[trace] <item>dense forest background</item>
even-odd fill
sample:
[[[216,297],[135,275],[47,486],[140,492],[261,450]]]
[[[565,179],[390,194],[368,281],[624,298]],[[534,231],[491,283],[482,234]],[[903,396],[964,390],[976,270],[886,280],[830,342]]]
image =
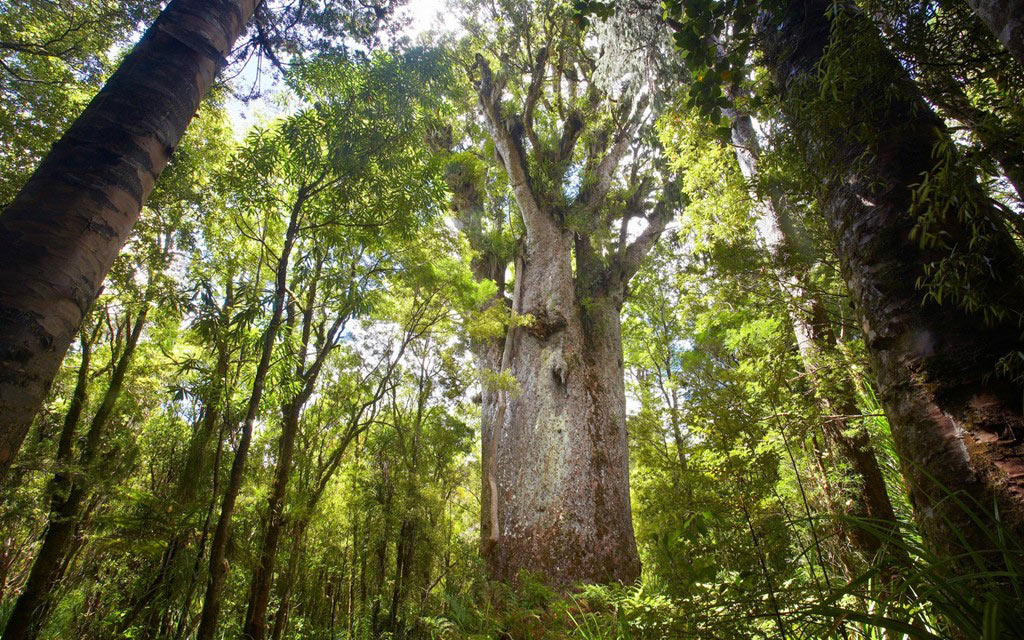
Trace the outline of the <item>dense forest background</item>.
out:
[[[1016,0],[452,0],[433,27],[423,23],[431,11],[385,0],[0,0],[0,574],[2,640],[49,638],[727,638],[1024,639],[1024,4]]]

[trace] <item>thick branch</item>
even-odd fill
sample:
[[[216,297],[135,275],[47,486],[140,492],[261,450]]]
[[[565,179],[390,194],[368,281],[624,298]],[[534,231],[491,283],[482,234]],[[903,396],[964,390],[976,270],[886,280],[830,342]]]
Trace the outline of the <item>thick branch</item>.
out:
[[[612,262],[609,283],[617,283],[626,284],[634,276],[668,224],[675,216],[677,210],[675,205],[679,202],[680,197],[678,184],[674,180],[666,186],[660,198],[650,215],[646,218],[648,222],[647,228],[632,242],[619,251]]]
[[[531,187],[527,163],[521,142],[501,113],[501,100],[504,82],[496,81],[488,63],[481,54],[476,55],[476,65],[480,70],[481,77],[477,89],[479,100],[493,143],[507,174],[526,226],[528,239],[537,239],[547,232],[551,231],[555,221],[542,210]]]
[[[526,134],[535,151],[541,151],[541,146],[534,130],[534,117],[536,105],[542,93],[543,83],[548,55],[548,47],[542,47],[538,53],[532,72],[531,80],[526,99],[523,123]]]
[[[594,167],[590,174],[588,188],[582,190],[576,200],[575,205],[583,211],[587,220],[594,219],[594,213],[601,208],[612,185],[614,175],[639,125],[646,107],[647,100],[645,96],[637,105],[635,109],[618,131],[613,140],[611,147],[596,165],[590,164]],[[630,104],[625,104],[621,112],[629,114]]]

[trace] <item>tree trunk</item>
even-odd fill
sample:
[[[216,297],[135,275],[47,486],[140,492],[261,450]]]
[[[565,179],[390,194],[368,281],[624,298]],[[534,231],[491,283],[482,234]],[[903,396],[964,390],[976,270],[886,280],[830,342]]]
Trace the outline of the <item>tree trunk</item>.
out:
[[[327,357],[336,345],[339,332],[349,316],[349,311],[336,311],[330,327],[324,334],[322,326],[316,329],[318,339],[313,360],[307,367],[307,354],[314,329],[313,325],[318,281],[323,263],[321,259],[317,264],[306,298],[301,330],[301,345],[296,356],[295,379],[302,383],[301,389],[282,404],[282,424],[274,482],[269,500],[259,564],[252,578],[243,636],[252,640],[263,640],[266,634],[266,619],[278,547],[285,523],[284,510],[287,488],[292,470],[295,444],[300,424],[301,411],[315,390],[319,374]],[[329,464],[325,473],[306,506],[306,518],[311,514],[336,466]],[[342,455],[348,443],[346,438],[340,448],[333,452],[332,462]]]
[[[229,321],[228,313],[233,299],[233,285],[229,281],[224,303],[220,310],[219,336],[215,345],[217,357],[212,379],[208,381],[209,391],[204,400],[202,416],[189,443],[184,462],[180,470],[174,492],[175,502],[183,509],[189,510],[199,490],[199,482],[208,473],[210,441],[217,435],[222,416],[221,409],[226,390],[229,361],[229,349],[224,335]],[[194,527],[189,523],[174,532],[161,557],[160,565],[152,579],[147,579],[148,584],[135,602],[119,623],[119,634],[123,634],[148,607],[149,611],[141,636],[143,640],[161,636],[160,626],[170,608],[170,600],[174,587],[174,568],[178,561],[179,555],[187,549],[188,540],[194,532]],[[209,508],[201,539],[205,542],[209,520]],[[214,474],[220,473],[215,467]]]
[[[766,63],[780,87],[784,114],[803,145],[810,168],[823,171],[820,203],[838,242],[837,252],[852,300],[858,309],[879,392],[911,490],[911,498],[927,541],[942,554],[962,552],[961,535],[976,549],[992,548],[994,533],[971,518],[957,503],[990,509],[994,499],[1007,526],[1020,533],[1024,508],[1024,450],[1019,439],[1024,430],[1020,388],[1000,375],[999,360],[1024,348],[1015,317],[984,319],[981,312],[966,312],[955,300],[956,290],[938,304],[917,286],[935,264],[950,257],[950,249],[911,236],[920,216],[912,208],[915,186],[942,161],[932,148],[949,140],[940,122],[884,46],[872,24],[853,9],[828,14],[829,0],[793,0],[776,16],[759,21]],[[954,211],[935,222],[949,246],[974,247],[980,233],[991,277],[974,275],[969,288],[986,305],[1002,305],[1013,316],[1024,308],[1017,279],[1022,270],[1021,256],[987,201],[978,193],[978,209]],[[861,70],[833,92],[820,86],[829,76],[817,70],[828,50],[830,66],[844,64],[842,74],[857,60]],[[815,120],[823,109],[830,115],[827,127]],[[830,33],[838,34],[839,41],[830,43]],[[845,20],[833,31],[832,20]]]
[[[217,524],[211,544],[209,571],[209,579],[197,635],[198,640],[213,640],[220,610],[222,593],[229,569],[226,558],[227,545],[235,503],[240,492],[253,430],[271,361],[272,354],[283,314],[291,252],[297,237],[299,216],[305,197],[305,189],[301,190],[292,208],[283,246],[276,267],[276,278],[271,317],[262,337],[261,356],[256,369],[240,440],[234,457]]]
[[[255,0],[173,0],[65,135],[55,144],[25,186],[0,217],[0,254],[6,257],[0,275],[0,481],[5,476],[79,326],[138,216],[145,200],[199,106],[219,67],[254,11]]]
[[[609,208],[608,195],[631,140],[638,130],[647,104],[622,101],[616,127],[593,131],[594,143],[588,146],[579,192],[567,203],[561,183],[586,123],[578,113],[567,111],[557,145],[547,145],[533,130],[535,109],[542,94],[549,59],[546,47],[533,52],[533,72],[522,115],[509,115],[503,96],[506,77],[494,74],[484,56],[476,55],[476,90],[498,163],[507,175],[526,230],[517,250],[512,322],[505,335],[495,413],[483,417],[492,430],[485,448],[490,527],[483,551],[493,578],[514,581],[523,569],[537,574],[543,581],[562,588],[578,582],[633,582],[641,571],[631,519],[620,313],[627,285],[676,212],[680,192],[673,182],[664,185],[651,202],[651,175],[628,185],[635,190],[624,211]],[[619,244],[595,248],[593,240],[602,232],[612,236],[610,224],[620,219]],[[531,174],[531,158],[548,169],[556,184],[553,190]],[[631,242],[627,230],[630,218],[645,218],[648,226]],[[523,134],[529,138],[531,156],[527,155]],[[517,326],[526,315],[529,326]]]
[[[306,521],[300,521],[295,526],[287,570],[279,588],[280,603],[274,619],[271,634],[271,640],[281,640],[287,626],[291,607],[291,593],[298,570],[299,558],[302,548],[302,544],[307,525]]]
[[[399,534],[395,547],[395,577],[392,590],[392,595],[387,626],[387,631],[396,637],[403,637],[399,626],[399,612],[406,593],[408,589],[408,581],[413,559],[416,528],[414,520],[407,519],[402,522]]]
[[[824,379],[823,365],[827,367],[826,354],[835,351],[836,338],[831,328],[825,307],[820,297],[803,286],[802,277],[810,265],[800,264],[797,273],[787,273],[779,266],[776,278],[789,306],[789,315],[802,363],[823,414],[822,429],[829,445],[849,463],[857,479],[845,493],[851,499],[847,514],[856,518],[870,518],[875,526],[887,532],[881,539],[862,526],[850,525],[848,533],[862,556],[870,562],[883,546],[885,535],[898,535],[898,524],[878,461],[865,428],[853,422],[860,413],[852,380],[844,374],[834,376],[828,385]],[[793,224],[788,214],[784,196],[774,195],[761,202],[762,212],[758,225],[761,236],[777,263],[781,263],[786,254],[800,262],[804,256],[793,233]],[[748,180],[756,176],[760,147],[750,116],[730,110],[727,114],[731,119],[733,140],[739,165]]]
[[[1020,0],[967,0],[968,4],[981,20],[992,32],[1019,64],[1024,65],[1024,3]]]
[[[193,595],[198,583],[207,542],[210,532],[210,528],[216,508],[219,491],[221,462],[224,446],[224,432],[229,420],[225,418],[219,431],[216,450],[212,467],[212,483],[210,496],[194,559],[183,598],[178,621],[173,636],[173,640],[182,640],[193,624],[190,620],[190,612],[192,607]]]
[[[269,500],[268,510],[259,563],[253,575],[243,636],[248,640],[264,640],[266,629],[266,619],[274,568],[276,562],[277,550],[284,524],[284,502],[287,484],[291,471],[293,452],[299,424],[299,406],[285,406],[281,438],[279,442],[279,452],[274,482]]]
[[[630,511],[624,387],[619,301],[605,295],[588,299],[586,311],[577,299],[572,269],[572,232],[558,227],[551,217],[547,233],[534,235],[526,242],[523,259],[517,260],[515,314],[533,316],[532,325],[510,329],[504,360],[516,382],[514,388],[501,394],[491,448],[495,472],[497,521],[486,556],[494,578],[513,581],[522,570],[534,572],[551,584],[566,586],[579,582],[634,582],[640,570]]]
[[[57,588],[74,549],[74,537],[83,518],[83,508],[87,504],[92,484],[93,465],[100,452],[103,433],[113,414],[135,349],[144,327],[149,303],[136,317],[111,376],[110,382],[99,407],[91,422],[78,462],[81,471],[75,479],[67,469],[59,469],[54,478],[52,504],[45,535],[27,581],[11,613],[1,640],[34,640],[40,632],[53,606]],[[62,432],[60,453],[69,459],[74,423],[65,424],[66,437]],[[84,388],[81,399],[77,388],[68,417],[74,413],[76,423],[84,398]]]

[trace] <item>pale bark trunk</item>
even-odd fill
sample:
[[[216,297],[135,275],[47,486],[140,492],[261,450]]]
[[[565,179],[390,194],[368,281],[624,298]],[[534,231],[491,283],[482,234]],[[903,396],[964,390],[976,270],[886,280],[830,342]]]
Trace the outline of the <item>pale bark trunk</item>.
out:
[[[587,151],[584,185],[567,210],[557,212],[541,203],[559,201],[561,194],[537,192],[521,134],[530,138],[531,154],[566,170],[585,123],[577,113],[567,115],[557,146],[543,145],[532,126],[548,63],[547,48],[537,51],[522,118],[505,116],[504,79],[494,74],[484,56],[476,55],[477,93],[498,162],[507,175],[526,230],[517,250],[512,312],[515,316],[530,315],[530,326],[511,326],[506,333],[498,371],[511,373],[516,383],[497,392],[494,413],[484,415],[484,423],[492,431],[483,443],[490,524],[483,551],[493,578],[514,581],[525,569],[551,585],[565,587],[580,582],[633,582],[641,571],[631,520],[620,314],[626,286],[674,214],[678,190],[667,186],[650,206],[646,180],[639,184],[621,223],[624,230],[630,217],[645,218],[649,226],[631,243],[623,229],[619,243],[603,260],[591,244],[591,235],[610,224],[606,198],[646,105],[625,103],[620,126],[595,133],[597,140]],[[575,232],[563,222],[563,216],[585,220]]]
[[[79,326],[138,216],[145,200],[199,106],[221,63],[254,11],[255,0],[172,0],[96,97],[44,159],[38,169],[0,217],[0,252],[6,263],[0,271],[0,481],[5,476]]]
[[[822,211],[838,239],[837,253],[852,299],[858,309],[879,392],[911,490],[911,498],[926,538],[942,554],[961,552],[960,536],[979,549],[992,547],[991,531],[970,518],[946,492],[950,491],[986,510],[996,503],[1009,529],[1020,532],[1024,505],[1024,460],[1020,437],[1024,430],[1020,388],[998,376],[997,361],[1016,350],[1024,350],[1015,318],[986,324],[979,314],[967,313],[950,300],[936,305],[916,285],[927,264],[948,257],[948,249],[923,247],[909,236],[917,221],[911,210],[913,187],[935,164],[932,146],[945,140],[941,122],[935,117],[862,15],[846,13],[845,30],[832,30],[828,0],[793,0],[781,13],[758,24],[765,46],[765,61],[781,88],[784,114],[803,143],[810,167],[823,171]],[[850,122],[837,121],[826,131],[805,122],[807,95],[829,100],[830,92],[819,92],[818,66],[834,32],[844,37],[851,28],[860,32],[848,34],[866,49],[851,54],[871,61],[873,72],[856,91],[848,87],[850,104],[834,105],[836,113],[849,113]],[[1021,256],[991,210],[973,214],[988,226],[991,280],[971,283],[987,303],[997,302],[1017,311],[1023,308],[1016,280],[1022,269]],[[970,247],[972,230],[953,212],[940,224],[951,244]],[[873,132],[869,140],[858,137],[854,119]],[[861,96],[876,103],[853,104]]]
[[[572,272],[571,232],[557,228],[552,220],[550,231],[527,242],[522,272],[515,274],[521,288],[515,311],[535,318],[532,325],[513,329],[508,345],[510,370],[519,388],[503,395],[495,425],[494,465],[497,494],[497,530],[487,555],[493,577],[504,580],[515,580],[522,569],[535,572],[552,584],[569,585],[578,582],[633,582],[640,570],[630,512],[622,350],[618,300],[605,296],[588,301],[588,311],[584,311],[577,299]]]
[[[1024,67],[1024,0],[966,0],[969,6],[1016,60]]]
[[[577,304],[572,269],[571,234],[551,222],[548,237],[529,242],[521,249],[526,255],[517,261],[514,313],[535,315],[532,326],[512,330],[506,340],[481,340],[473,345],[478,368],[498,372],[508,368],[517,381],[517,390],[500,391],[484,387],[481,394],[482,434],[482,550],[494,578],[514,580],[522,569],[533,571],[554,584],[613,581],[632,582],[640,573],[630,514],[621,336],[618,307],[603,299],[585,337],[583,313]],[[456,206],[463,220],[472,220],[482,209],[479,192],[449,173],[449,184],[456,196]],[[505,262],[486,252],[474,265],[475,277],[504,283]],[[474,238],[469,224],[462,227],[473,242]],[[506,304],[501,295],[489,304]]]

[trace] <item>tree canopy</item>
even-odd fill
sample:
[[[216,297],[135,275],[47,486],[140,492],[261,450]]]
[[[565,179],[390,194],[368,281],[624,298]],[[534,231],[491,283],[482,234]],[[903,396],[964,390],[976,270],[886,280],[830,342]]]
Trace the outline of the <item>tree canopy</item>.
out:
[[[0,569],[2,640],[81,638],[201,639],[524,638],[1006,639],[1024,637],[1024,59],[1024,9],[1014,0],[613,0],[452,0],[432,27],[400,0],[201,1],[0,0]]]

